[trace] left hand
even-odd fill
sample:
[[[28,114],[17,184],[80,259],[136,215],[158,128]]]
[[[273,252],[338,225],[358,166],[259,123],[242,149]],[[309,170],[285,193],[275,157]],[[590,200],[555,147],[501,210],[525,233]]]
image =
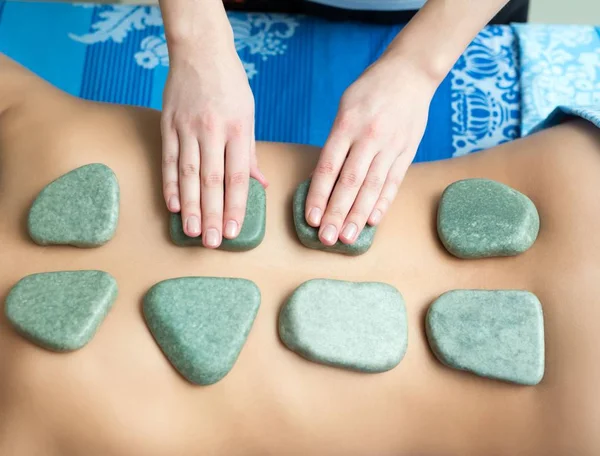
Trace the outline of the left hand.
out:
[[[334,245],[338,239],[347,244],[355,242],[367,222],[371,225],[377,225],[385,214],[395,197],[408,167],[413,160],[425,130],[430,102],[437,85],[427,74],[408,62],[384,56],[368,68],[359,79],[346,90],[341,100],[338,113],[313,175],[305,207],[305,216],[309,226],[320,227],[319,238],[324,245]]]

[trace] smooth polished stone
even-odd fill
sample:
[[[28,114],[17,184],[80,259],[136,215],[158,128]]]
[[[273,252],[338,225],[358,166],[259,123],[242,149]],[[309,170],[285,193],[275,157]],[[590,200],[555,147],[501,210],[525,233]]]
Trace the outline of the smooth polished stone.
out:
[[[542,380],[544,373],[544,323],[541,303],[535,295],[527,291],[504,290],[455,290],[443,294],[431,305],[426,318],[426,330],[431,349],[440,361],[451,368],[468,371],[480,376],[525,385],[536,385]]]
[[[361,233],[353,244],[345,244],[338,240],[333,246],[325,246],[318,237],[319,229],[311,226],[306,222],[305,215],[305,205],[310,185],[310,179],[299,185],[295,193],[293,201],[293,217],[297,235],[301,243],[308,248],[325,251],[339,253],[354,256],[363,254],[370,248],[374,240],[376,228],[377,227],[366,225]]]
[[[281,310],[279,320],[279,335],[284,344],[291,350],[310,360],[327,365],[360,371],[374,373],[387,371],[398,365],[405,355],[408,341],[408,332],[406,310],[402,295],[392,286],[382,283],[365,282],[357,283],[336,280],[316,279],[305,282],[297,288]]]
[[[115,301],[118,292],[116,280],[106,272],[90,270],[40,273],[27,276],[19,281],[11,290],[6,300],[5,311],[8,320],[19,333],[34,343],[50,350],[62,352],[76,350],[85,346],[94,336]]]
[[[456,182],[447,187],[442,196],[439,205],[437,223],[439,237],[446,249],[455,256],[466,259],[516,255],[524,252],[531,247],[537,238],[540,222],[537,210],[533,202],[525,195],[501,183],[486,179],[468,179]]]
[[[241,229],[238,235],[235,239],[228,239],[223,237],[222,242],[219,249],[223,250],[239,252],[253,249],[260,245],[264,238],[266,227],[266,192],[262,185],[256,179],[250,178],[249,189],[245,218]],[[172,241],[177,245],[182,246],[202,246],[202,235],[195,238],[187,236],[184,232],[180,213],[170,215],[170,233]]]
[[[111,169],[102,164],[89,164],[76,169],[60,177],[46,186],[38,195],[29,211],[28,224],[29,233],[34,242],[41,245],[55,244],[82,247],[95,247],[103,245],[111,239],[116,231],[119,215],[119,186],[115,175]]]
[[[218,382],[232,369],[240,353],[252,326],[260,304],[260,291],[254,283],[246,279],[228,278],[186,277],[163,281],[153,286],[145,296],[143,308],[145,319],[155,339],[168,359],[178,372],[190,382],[201,385],[208,385]]]

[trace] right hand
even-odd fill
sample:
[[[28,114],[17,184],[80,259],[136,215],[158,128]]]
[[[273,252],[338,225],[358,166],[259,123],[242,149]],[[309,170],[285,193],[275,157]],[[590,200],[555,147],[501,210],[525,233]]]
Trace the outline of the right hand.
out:
[[[163,96],[163,109],[161,127],[163,141],[162,150],[163,195],[169,210],[175,213],[181,211],[183,228],[186,236],[197,237],[202,234],[204,247],[216,248],[222,243],[222,236],[231,239],[237,237],[244,221],[250,175],[266,186],[266,180],[258,168],[255,150],[254,125],[254,99],[243,66],[231,42],[230,47],[221,46],[217,49],[180,48],[171,53],[170,69]]]

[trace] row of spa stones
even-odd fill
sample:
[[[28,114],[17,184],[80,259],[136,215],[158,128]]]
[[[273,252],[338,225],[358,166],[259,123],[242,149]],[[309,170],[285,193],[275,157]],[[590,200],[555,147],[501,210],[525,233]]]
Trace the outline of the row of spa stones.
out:
[[[455,182],[446,188],[439,203],[437,227],[440,240],[450,253],[460,258],[475,258],[516,255],[528,249],[536,239],[539,228],[539,216],[534,204],[528,197],[503,184],[485,179],[468,179]],[[36,198],[29,212],[28,227],[31,238],[40,245],[64,244],[82,247],[102,246],[114,236],[119,218],[119,187],[117,179],[111,169],[102,164],[89,164],[67,173],[45,187]],[[367,226],[352,245],[339,242],[332,246],[326,246],[318,239],[318,230],[306,223],[304,209],[310,181],[304,181],[296,190],[293,202],[293,217],[299,241],[310,248],[352,255],[364,254],[373,243],[376,227]],[[266,223],[266,192],[258,181],[251,178],[245,219],[238,237],[232,240],[223,239],[220,249],[234,251],[246,251],[256,247],[264,240]],[[182,246],[202,246],[202,237],[191,238],[184,233],[180,214],[170,214],[170,233],[173,243]]]
[[[371,373],[385,372],[397,366],[407,352],[408,332],[406,309],[403,297],[394,287],[381,283],[358,283],[321,279],[314,279],[300,285],[280,310],[278,327],[281,341],[290,349],[308,360],[335,367]],[[430,306],[426,318],[426,332],[430,347],[439,361],[451,368],[468,371],[480,376],[525,385],[536,385],[544,375],[544,328],[541,304],[534,294],[525,291],[454,290],[443,294]],[[249,280],[232,278],[183,277],[163,281],[153,286],[146,294],[143,301],[144,318],[154,338],[174,368],[191,383],[207,386],[219,381],[232,369],[245,343],[259,309],[261,297],[258,287]],[[117,282],[106,272],[90,270],[40,273],[24,277],[10,290],[5,307],[6,316],[17,332],[41,347],[60,352],[81,349],[93,338],[117,297]]]
[[[522,291],[491,291],[463,290],[446,293],[435,302],[427,316],[427,333],[434,353],[445,364],[485,376],[523,384],[535,384],[540,381],[544,370],[543,320],[539,301],[532,294]],[[195,374],[198,364],[188,360],[202,359],[231,368],[247,335],[258,306],[259,294],[254,285],[240,279],[214,279],[190,278],[161,282],[147,296],[147,303],[169,301],[169,306],[146,304],[146,319],[160,345],[176,367],[187,377],[199,383],[210,383],[221,377],[217,374]],[[376,334],[379,341],[382,324],[374,311],[387,285],[316,280],[301,287],[282,311],[280,337],[291,348],[309,358],[337,366],[376,372],[387,370],[399,362],[406,349],[405,323],[395,328],[405,342],[403,350],[375,349],[370,337],[352,337],[339,346],[330,341],[344,334]],[[516,255],[530,248],[539,233],[539,217],[535,206],[529,198],[506,185],[486,179],[469,179],[456,182],[446,188],[439,203],[437,226],[440,239],[448,251],[459,258],[475,258]],[[67,244],[82,247],[100,246],[111,239],[116,229],[119,211],[119,186],[113,171],[101,164],[90,164],[67,173],[44,188],[32,205],[28,220],[29,234],[40,245]],[[318,240],[318,231],[304,221],[304,206],[310,182],[306,181],[299,186],[294,197],[293,212],[296,231],[301,242],[307,247],[353,255],[365,253],[374,241],[375,227],[367,227],[352,246],[339,243],[328,248]],[[266,196],[261,184],[251,179],[246,217],[239,235],[235,240],[224,240],[221,249],[236,251],[248,250],[260,245],[265,234]],[[77,325],[77,313],[71,308],[64,321],[40,311],[28,312],[25,305],[21,319],[15,317],[25,301],[16,298],[6,307],[9,319],[21,333],[36,341],[49,325],[69,339],[86,336],[69,329],[69,324]],[[218,316],[202,317],[204,331],[214,330],[210,339],[186,330],[185,320],[178,316],[178,302],[199,312],[212,306],[220,310]],[[176,245],[201,245],[201,238],[189,238],[183,232],[180,214],[172,214],[170,225],[171,238]],[[50,304],[46,285],[34,289],[36,280],[58,280],[42,274],[22,279],[34,284],[31,295],[43,296],[40,306],[51,312],[59,307]],[[238,342],[239,349],[226,351],[236,356],[225,356],[219,349],[202,347],[202,341],[213,340],[224,341],[229,338]],[[237,294],[239,283],[256,290],[255,299],[249,291]],[[373,353],[387,353],[387,363],[373,358]],[[246,326],[240,323],[237,312],[246,312]],[[117,289],[115,285],[103,287],[107,296]],[[370,329],[352,329],[362,320]],[[76,301],[84,313],[86,305],[70,296],[68,302]],[[185,305],[184,295],[194,296],[192,304]],[[256,309],[252,312],[243,310],[254,302]],[[99,324],[103,317],[102,312],[94,311]],[[197,353],[193,356],[185,347],[195,347]],[[331,353],[327,354],[318,346],[331,347]],[[316,329],[322,326],[326,332],[320,337]],[[399,300],[405,322],[405,310],[399,294]],[[98,283],[114,280],[106,275]],[[239,302],[239,296],[245,296],[245,306]],[[76,271],[62,274],[77,274],[91,271]],[[195,287],[201,287],[198,294],[191,293]],[[367,357],[381,361],[368,363]],[[320,321],[329,321],[330,325],[320,325]],[[85,327],[90,331],[95,327],[89,324]],[[362,302],[352,298],[361,295]],[[301,300],[298,296],[313,296]],[[309,304],[293,304],[301,301]]]

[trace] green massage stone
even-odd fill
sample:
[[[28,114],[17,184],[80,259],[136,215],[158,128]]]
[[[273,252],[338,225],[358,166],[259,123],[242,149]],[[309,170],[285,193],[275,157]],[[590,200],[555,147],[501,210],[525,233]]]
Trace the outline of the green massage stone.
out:
[[[486,179],[466,179],[451,184],[444,191],[439,204],[437,223],[439,237],[446,249],[457,257],[467,259],[516,255],[524,252],[531,247],[537,238],[540,222],[537,210],[533,202],[525,195],[501,183]]]
[[[452,368],[471,372],[479,376],[525,385],[536,385],[541,381],[544,374],[544,323],[541,303],[535,295],[527,291],[505,290],[490,291],[484,290],[455,290],[443,294],[431,306],[426,317],[426,330],[430,347],[440,362]]]
[[[27,276],[19,281],[11,290],[6,298],[5,311],[7,318],[18,332],[34,343],[50,350],[61,352],[73,351],[84,347],[93,337],[115,301],[117,294],[117,284],[114,278],[106,272],[90,270],[39,273]]]
[[[245,251],[253,249],[261,243],[265,236],[266,220],[266,192],[262,185],[256,180],[251,177],[249,185],[249,191],[245,217],[242,227],[238,235],[235,239],[229,239],[223,238],[219,249],[230,251]],[[182,246],[202,246],[202,235],[195,238],[189,237],[184,233],[182,223],[181,216],[179,213],[170,215],[170,233],[172,241],[177,245]]]
[[[319,250],[338,253],[355,256],[365,253],[371,247],[375,235],[376,227],[372,226],[366,225],[356,240],[353,244],[345,244],[338,240],[333,246],[327,246],[322,243],[318,236],[319,229],[311,226],[306,222],[305,215],[305,205],[310,185],[310,179],[299,185],[295,193],[293,201],[293,216],[297,235],[301,243],[306,247]]]
[[[186,277],[162,281],[152,287],[144,298],[143,310],[146,322],[155,339],[168,359],[178,372],[190,382],[201,385],[208,385],[218,382],[231,370],[240,353],[252,326],[260,304],[260,291],[254,283],[246,279],[228,278]]]
[[[28,230],[33,241],[40,245],[65,244],[81,247],[96,247],[104,244],[112,238],[116,230],[119,214],[119,186],[115,175],[110,168],[102,164],[89,164],[76,169],[60,177],[46,186],[38,195],[30,210],[28,220]]]
[[[408,333],[406,309],[402,295],[392,286],[381,283],[356,283],[334,280],[316,279],[305,282],[297,288],[281,310],[279,318],[279,335],[284,344],[291,350],[310,360],[327,365],[365,372],[374,373],[387,371],[398,365],[403,358],[407,349]]]

